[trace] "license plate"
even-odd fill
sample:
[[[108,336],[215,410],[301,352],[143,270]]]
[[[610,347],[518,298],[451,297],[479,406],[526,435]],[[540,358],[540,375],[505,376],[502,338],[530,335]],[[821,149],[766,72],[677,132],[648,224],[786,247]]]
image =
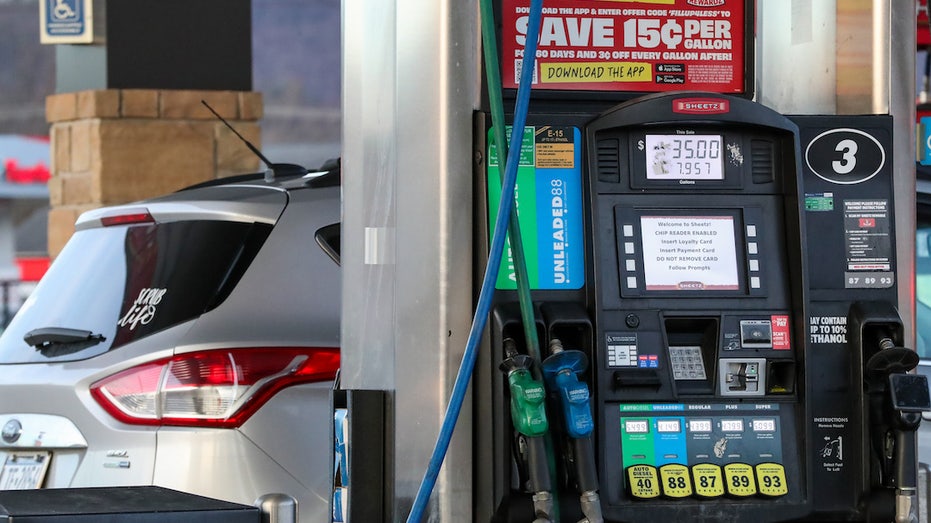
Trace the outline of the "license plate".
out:
[[[51,459],[50,452],[15,452],[7,454],[0,473],[0,490],[17,490],[36,489],[41,487]]]

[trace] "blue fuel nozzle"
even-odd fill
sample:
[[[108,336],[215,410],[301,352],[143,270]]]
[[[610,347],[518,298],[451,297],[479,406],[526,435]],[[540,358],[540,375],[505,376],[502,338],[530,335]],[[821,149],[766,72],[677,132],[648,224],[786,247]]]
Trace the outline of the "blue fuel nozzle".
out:
[[[571,438],[582,438],[591,434],[594,426],[590,403],[590,393],[587,384],[578,379],[578,375],[584,372],[588,366],[587,356],[583,352],[576,350],[563,350],[560,340],[553,340],[550,345],[553,354],[542,362],[544,378],[548,387],[558,393],[567,432]]]

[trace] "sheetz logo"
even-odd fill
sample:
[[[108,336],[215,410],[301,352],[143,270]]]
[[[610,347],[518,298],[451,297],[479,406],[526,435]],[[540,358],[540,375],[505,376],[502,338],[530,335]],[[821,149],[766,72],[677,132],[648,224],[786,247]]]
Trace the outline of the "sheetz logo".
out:
[[[725,4],[725,0],[687,0],[687,4],[698,7],[713,7],[720,6]]]
[[[720,114],[729,112],[729,100],[705,98],[684,98],[673,101],[673,112],[689,114]]]

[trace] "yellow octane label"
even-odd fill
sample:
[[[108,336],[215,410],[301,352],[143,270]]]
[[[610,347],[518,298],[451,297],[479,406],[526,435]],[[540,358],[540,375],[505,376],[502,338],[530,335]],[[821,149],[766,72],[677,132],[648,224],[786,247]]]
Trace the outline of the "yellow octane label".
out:
[[[760,494],[773,497],[787,495],[788,489],[784,466],[780,464],[772,463],[762,463],[755,466],[758,485]]]
[[[691,496],[693,493],[688,467],[678,464],[667,464],[659,468],[659,471],[663,494],[668,497],[675,498],[681,498]]]
[[[658,497],[660,493],[659,481],[656,468],[649,465],[635,465],[627,468],[627,478],[632,497],[643,499],[649,499]]]
[[[692,474],[694,482],[695,493],[700,496],[707,497],[719,497],[725,494],[725,487],[721,467],[713,464],[697,464],[692,467]]]
[[[753,467],[747,464],[739,463],[731,463],[724,466],[725,481],[728,494],[735,496],[751,496],[757,493],[756,484],[754,478],[754,474]]]

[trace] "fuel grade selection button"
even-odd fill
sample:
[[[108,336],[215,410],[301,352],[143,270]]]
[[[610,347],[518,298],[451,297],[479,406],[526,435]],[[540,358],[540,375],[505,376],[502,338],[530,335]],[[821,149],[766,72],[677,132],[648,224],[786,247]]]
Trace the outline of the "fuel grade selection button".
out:
[[[776,463],[762,463],[755,466],[757,481],[760,494],[765,496],[776,497],[788,494],[788,488],[784,466]]]
[[[632,497],[640,499],[652,499],[660,496],[660,485],[656,467],[642,464],[632,466],[627,468],[627,481],[630,491]]]
[[[723,496],[725,493],[725,487],[721,467],[714,464],[697,464],[692,466],[692,474],[695,494],[702,497],[711,498]]]
[[[756,483],[754,477],[754,468],[748,464],[740,463],[731,463],[724,466],[724,470],[725,482],[728,494],[733,496],[744,497],[751,496],[757,494]]]
[[[688,467],[680,464],[668,464],[660,467],[659,472],[663,494],[668,497],[673,498],[683,498],[693,495],[693,490]]]

